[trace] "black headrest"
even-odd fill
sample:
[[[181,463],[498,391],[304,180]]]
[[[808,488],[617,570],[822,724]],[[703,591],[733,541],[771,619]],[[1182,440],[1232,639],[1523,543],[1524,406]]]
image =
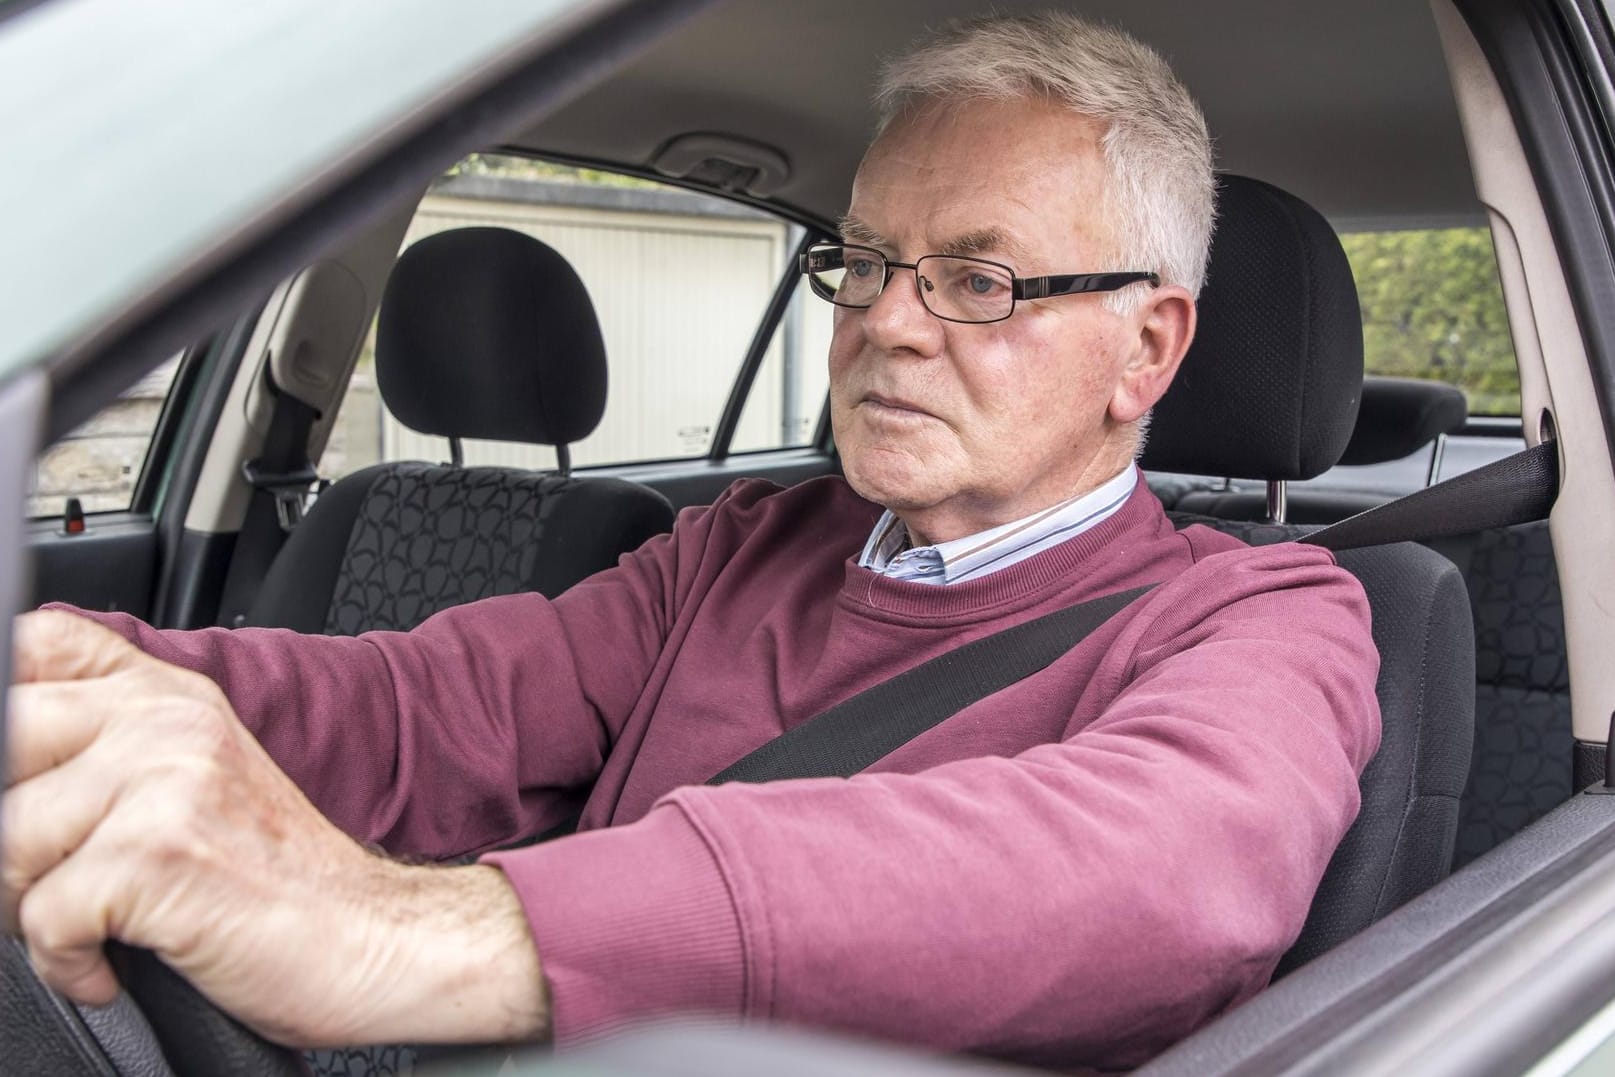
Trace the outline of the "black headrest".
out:
[[[442,436],[566,445],[582,439],[596,427],[604,410],[607,382],[605,349],[597,318],[585,287],[568,262],[549,246],[521,232],[480,226],[426,236],[402,253],[386,285],[378,321],[376,348],[377,382],[386,405],[402,423],[420,432]]]
[[[1218,216],[1195,338],[1169,391],[1157,405],[1141,463],[1148,469],[1254,479],[1307,479],[1325,471],[1339,460],[1355,424],[1363,369],[1360,308],[1350,267],[1336,234],[1322,216],[1300,200],[1268,184],[1241,176],[1219,176]]]
[[[1424,447],[1440,435],[1456,432],[1467,421],[1467,404],[1463,393],[1452,385],[1419,379],[1370,376],[1364,378],[1361,403],[1355,428],[1339,462],[1352,465],[1374,464],[1401,459]]]

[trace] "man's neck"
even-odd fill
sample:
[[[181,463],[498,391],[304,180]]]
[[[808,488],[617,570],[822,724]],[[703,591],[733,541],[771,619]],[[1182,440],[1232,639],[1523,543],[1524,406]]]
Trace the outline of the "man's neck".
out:
[[[1126,464],[1081,485],[1063,496],[1033,499],[996,511],[959,511],[948,506],[936,506],[913,513],[894,508],[893,513],[903,524],[907,537],[907,545],[912,548],[936,545],[983,534],[1012,523],[1023,522],[1070,504],[1092,493],[1135,466],[1130,458]]]

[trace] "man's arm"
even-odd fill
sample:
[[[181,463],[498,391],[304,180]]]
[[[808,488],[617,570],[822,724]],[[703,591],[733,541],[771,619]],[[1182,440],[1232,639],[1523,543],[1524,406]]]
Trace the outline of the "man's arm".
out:
[[[490,867],[437,868],[403,865],[368,852],[321,816],[236,719],[222,693],[204,677],[164,664],[86,619],[45,611],[18,619],[16,677],[9,699],[8,770],[0,830],[5,836],[0,923],[25,935],[31,957],[47,982],[83,1003],[108,1003],[118,988],[101,950],[109,936],[153,949],[214,1001],[272,1039],[303,1046],[400,1041],[482,1042],[543,1037],[549,1028],[545,984],[520,905],[502,875]]]
[[[1271,571],[1235,568],[1249,583],[1218,609],[1195,610],[1193,593],[1166,587],[1149,599],[1182,627],[1136,641],[1129,685],[1077,736],[1011,757],[965,759],[923,771],[677,790],[636,824],[494,856],[522,896],[551,986],[557,1042],[570,1043],[657,1013],[702,1010],[781,1020],[1038,1061],[1134,1065],[1261,987],[1300,929],[1317,882],[1358,807],[1357,777],[1378,743],[1374,654],[1361,587],[1315,551]],[[1260,554],[1269,567],[1287,555]]]

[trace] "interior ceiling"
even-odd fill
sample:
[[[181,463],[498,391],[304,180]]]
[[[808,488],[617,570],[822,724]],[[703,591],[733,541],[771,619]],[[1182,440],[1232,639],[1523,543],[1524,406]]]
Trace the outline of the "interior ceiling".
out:
[[[1218,168],[1264,178],[1304,197],[1341,227],[1448,223],[1481,219],[1431,13],[1420,0],[1083,0],[1068,6],[1089,17],[1119,25],[1162,51],[1202,104],[1216,143]],[[873,123],[868,102],[879,60],[904,48],[921,29],[961,15],[1047,9],[1049,0],[727,0],[702,13],[628,68],[513,142],[523,148],[643,167],[669,138],[686,132],[721,132],[778,147],[790,161],[791,177],[773,198],[828,220],[844,210],[851,178]]]

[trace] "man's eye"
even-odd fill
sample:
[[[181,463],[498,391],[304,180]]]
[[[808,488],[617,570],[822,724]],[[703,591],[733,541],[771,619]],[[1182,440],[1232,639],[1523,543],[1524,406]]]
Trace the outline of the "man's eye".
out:
[[[849,258],[845,264],[847,272],[855,277],[866,278],[872,275],[877,271],[876,264],[873,260],[865,258]]]
[[[995,274],[989,272],[972,270],[966,272],[955,278],[956,286],[964,289],[967,294],[974,298],[995,296],[1008,288],[1008,282]]]

